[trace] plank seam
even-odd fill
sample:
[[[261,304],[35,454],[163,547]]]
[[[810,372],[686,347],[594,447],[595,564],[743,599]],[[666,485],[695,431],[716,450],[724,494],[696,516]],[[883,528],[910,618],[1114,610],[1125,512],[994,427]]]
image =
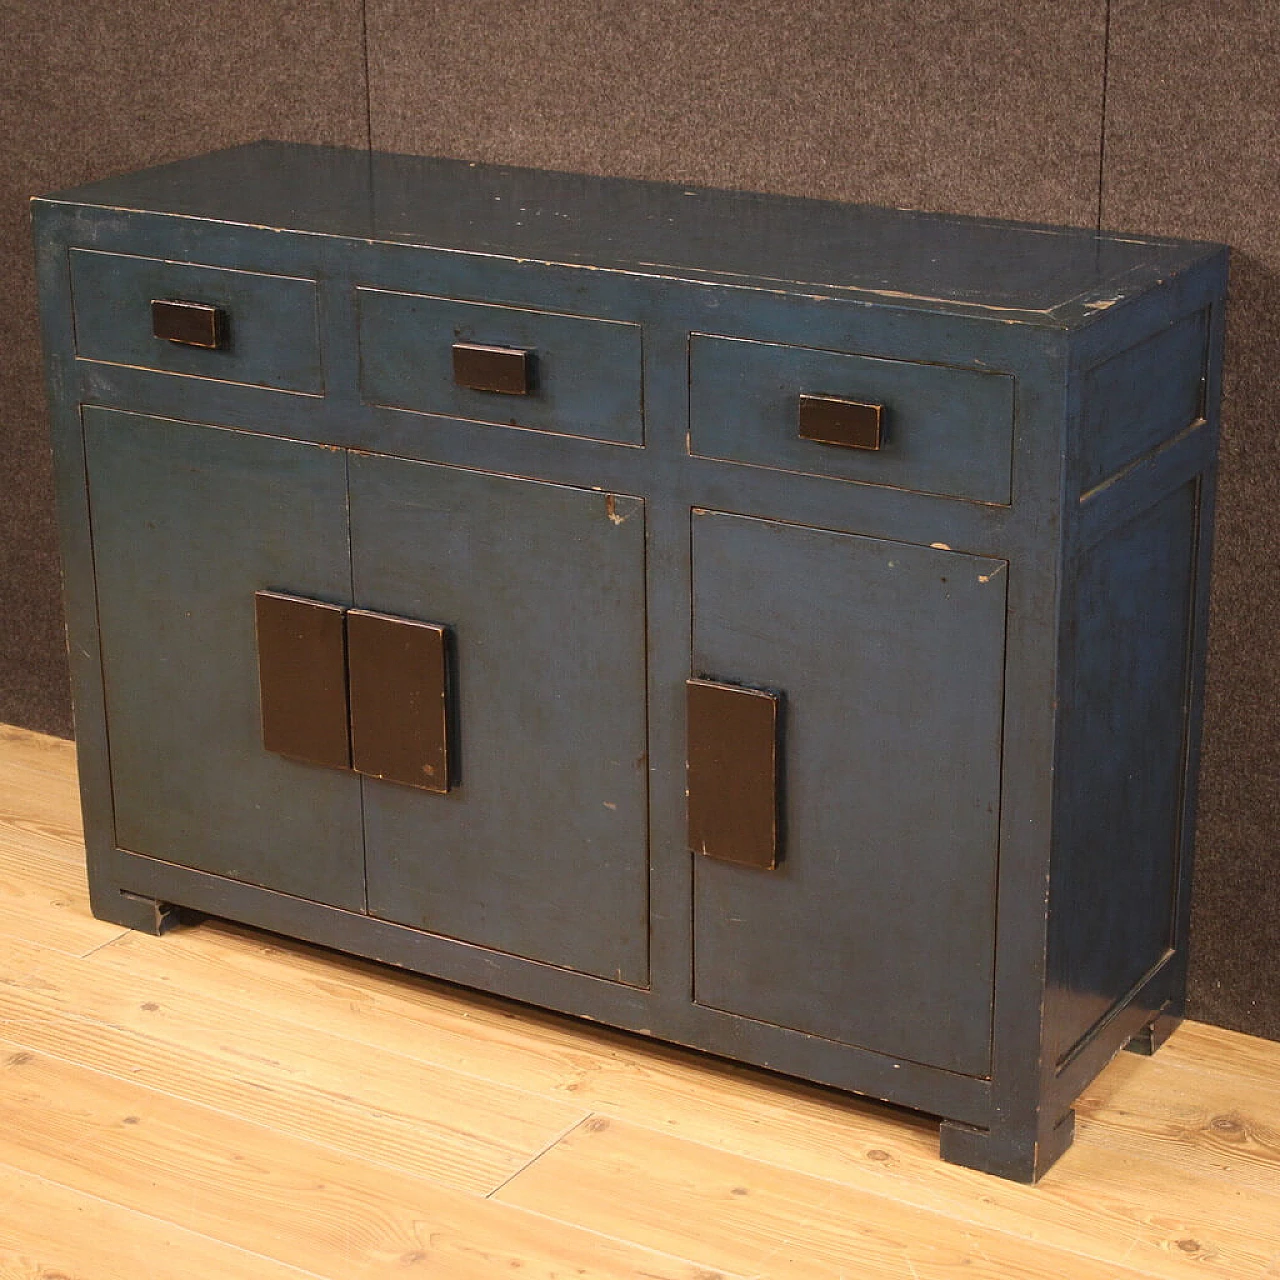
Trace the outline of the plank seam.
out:
[[[33,1180],[85,1199],[132,1215],[138,1219],[169,1231],[175,1230],[194,1238],[237,1253],[248,1259],[265,1262],[283,1270],[291,1270],[300,1278],[311,1277],[315,1280],[331,1280],[323,1274],[244,1247],[198,1230],[186,1224],[152,1214],[125,1203],[107,1198],[55,1179],[7,1160],[0,1160],[0,1169],[9,1169]],[[0,1202],[0,1210],[12,1204],[15,1197],[11,1196]]]
[[[254,1128],[265,1134],[308,1146],[326,1154],[350,1161],[357,1158],[350,1147],[340,1146],[322,1138],[275,1126],[253,1115],[199,1099],[189,1093],[170,1090],[53,1050],[25,1035],[21,1024],[5,1019],[0,1037],[0,1047],[9,1046],[32,1053],[71,1068],[126,1085],[130,1088]],[[468,1188],[459,1182],[366,1153],[358,1159],[363,1164],[455,1194],[483,1199],[487,1198],[477,1189]],[[181,1046],[155,1040],[142,1033],[104,1019],[73,1013],[63,1014],[60,1021],[69,1026],[107,1027],[145,1046],[150,1041],[176,1055],[182,1052]],[[324,1098],[317,1096],[314,1101],[317,1109],[324,1105]]]
[[[539,1149],[533,1156],[489,1191],[484,1198],[493,1199],[514,1180],[586,1123],[593,1118],[595,1112],[586,1112]]]
[[[745,1155],[695,1138],[666,1134],[652,1126],[602,1112],[593,1114],[642,1133],[667,1138],[750,1165],[774,1170],[831,1188],[818,1206],[809,1210],[806,1221],[812,1221],[833,1196],[843,1191],[871,1200],[887,1202],[929,1220],[945,1223],[1032,1247],[1036,1252],[1036,1261],[1052,1267],[1056,1259],[1076,1259],[1102,1267],[1120,1267],[1127,1280],[1136,1280],[1140,1277],[1162,1280],[1171,1272],[1151,1269],[1147,1262],[1127,1260],[1121,1263],[1075,1244],[1045,1241],[1038,1235],[1036,1221],[1023,1229],[986,1220],[971,1208],[957,1201],[953,1208],[937,1208],[909,1196],[910,1189],[923,1185],[917,1176],[896,1179],[909,1194],[899,1194],[896,1188],[872,1191],[834,1177],[757,1156]],[[624,1239],[598,1230],[572,1218],[558,1216],[515,1202],[515,1207],[576,1229],[592,1230],[611,1239]],[[1132,1157],[1145,1165],[1158,1166],[1160,1162],[1143,1156]],[[752,1273],[746,1280],[769,1280],[767,1273]],[[787,1241],[781,1241],[765,1256],[772,1257]],[[645,1248],[654,1247],[627,1237],[628,1243]],[[1214,1178],[1214,1184],[1232,1185],[1228,1179]],[[1130,1250],[1142,1241],[1136,1237]],[[1064,1274],[1057,1270],[1045,1274]]]

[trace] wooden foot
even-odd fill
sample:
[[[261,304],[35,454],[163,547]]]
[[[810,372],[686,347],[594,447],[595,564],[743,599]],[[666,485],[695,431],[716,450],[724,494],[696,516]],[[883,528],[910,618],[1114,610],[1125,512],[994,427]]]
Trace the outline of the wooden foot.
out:
[[[1070,1146],[1074,1133],[1074,1111],[1069,1110],[1054,1126],[1041,1134],[1020,1131],[982,1130],[944,1120],[940,1127],[940,1155],[943,1160],[1022,1183],[1035,1183]]]
[[[1124,1047],[1129,1051],[1146,1056],[1151,1056],[1162,1046],[1181,1023],[1182,1016],[1163,1009],[1155,1018],[1130,1039]]]
[[[180,924],[190,922],[192,917],[174,905],[112,887],[91,893],[91,907],[96,918],[144,933],[159,936]]]

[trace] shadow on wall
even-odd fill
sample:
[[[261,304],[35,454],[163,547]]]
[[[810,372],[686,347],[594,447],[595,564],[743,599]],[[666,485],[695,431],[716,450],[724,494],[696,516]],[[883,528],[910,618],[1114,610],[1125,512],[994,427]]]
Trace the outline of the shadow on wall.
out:
[[[1280,894],[1276,887],[1276,835],[1280,825],[1280,665],[1267,657],[1263,639],[1280,635],[1280,437],[1280,388],[1276,379],[1275,352],[1280,349],[1280,272],[1253,255],[1232,251],[1218,504],[1216,523],[1203,756],[1199,792],[1189,1003],[1190,1016],[1280,1039],[1280,1019],[1269,962],[1280,953]]]

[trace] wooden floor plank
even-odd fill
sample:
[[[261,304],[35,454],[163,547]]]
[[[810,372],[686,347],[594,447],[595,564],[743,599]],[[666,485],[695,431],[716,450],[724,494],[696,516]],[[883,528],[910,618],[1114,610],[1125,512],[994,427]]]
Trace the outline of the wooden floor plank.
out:
[[[315,1280],[316,1273],[299,1270],[194,1233],[159,1220],[45,1180],[10,1166],[0,1166],[0,1280],[193,1280],[199,1276],[219,1280]]]
[[[0,979],[0,1026],[14,1043],[238,1115],[286,1133],[327,1145],[350,1156],[429,1177],[445,1185],[487,1194],[587,1114],[582,1107],[437,1067],[257,1013],[202,995],[195,996],[141,977],[123,984],[110,972],[63,956],[47,955],[27,974]]]
[[[74,775],[64,776],[12,763],[5,757],[0,746],[0,819],[0,823],[24,822],[73,834],[77,838],[82,837],[82,822],[77,785]],[[67,857],[81,856],[68,851]]]
[[[27,941],[74,955],[83,955],[126,932],[120,926],[97,920],[91,914],[82,843],[77,835],[64,835],[67,830],[20,818],[0,819],[0,935]],[[75,851],[74,861],[65,849]]]
[[[1085,1090],[1077,1105],[1078,1140],[1111,1151],[1136,1155],[1243,1190],[1280,1198],[1280,1073],[1273,1067],[1270,1081],[1188,1070],[1161,1062],[1158,1055],[1152,1059],[1122,1057]],[[1276,1247],[1280,1251],[1280,1199],[1271,1208]]]
[[[56,957],[62,953],[22,940],[0,934],[0,982],[14,980],[36,973],[48,959]]]
[[[938,1158],[936,1121],[768,1075],[427,982],[292,942],[218,923],[158,939],[130,935],[94,954],[90,963],[209,991],[232,991],[249,1006],[324,1027],[334,1034],[577,1103],[589,1109],[748,1158],[766,1161],[1058,1248],[1085,1251],[1118,1263],[1141,1256],[1144,1269],[1161,1276],[1183,1276],[1193,1261],[1227,1276],[1239,1254],[1256,1257],[1247,1234],[1239,1241],[1229,1227],[1236,1206],[1220,1187],[1205,1193],[1189,1171],[1163,1179],[1136,1138],[1110,1157],[1091,1150],[1087,1134],[1040,1185],[1031,1189],[944,1164]],[[1149,1067],[1153,1061],[1124,1054],[1108,1071]],[[1163,1098],[1157,1090],[1145,1104],[1158,1110]],[[1105,1098],[1107,1075],[1094,1088]],[[1209,1213],[1225,1217],[1216,1228]]]
[[[51,828],[62,838],[83,839],[83,825],[77,777],[75,773],[53,773],[10,762],[0,744],[0,820],[9,821],[17,819]]]
[[[23,756],[21,731],[0,732],[0,1027],[29,1042],[12,1051],[51,1061],[74,1081],[111,1079],[194,1123],[189,1142],[205,1132],[255,1135],[247,1149],[269,1183],[302,1150],[339,1165],[358,1186],[434,1187],[445,1227],[428,1234],[436,1275],[501,1274],[506,1259],[535,1258],[533,1275],[574,1275],[561,1256],[585,1238],[579,1225],[631,1235],[594,1259],[600,1275],[702,1275],[707,1267],[756,1265],[752,1276],[897,1275],[991,1274],[1108,1275],[1280,1277],[1280,1046],[1188,1022],[1152,1060],[1122,1054],[1080,1099],[1077,1143],[1035,1189],[940,1163],[933,1120],[215,921],[154,939],[90,919],[69,747],[39,743]],[[184,1222],[240,1249],[244,1240],[217,1225],[254,1210],[252,1197],[236,1191],[222,1217],[190,1221],[191,1181],[144,1182],[143,1143],[113,1183],[105,1155],[75,1176],[99,1179],[98,1191],[73,1179],[67,1195],[101,1195],[146,1215],[132,1197],[146,1185],[155,1218]],[[351,1266],[345,1253],[299,1254],[291,1243],[282,1265],[325,1261],[335,1277],[401,1273],[406,1267],[378,1252]],[[584,1147],[585,1124],[557,1144],[555,1124],[589,1114],[613,1127],[615,1148]],[[56,1176],[51,1134],[24,1140],[27,1167]],[[509,1173],[496,1207],[517,1219],[458,1216]],[[587,1217],[577,1206],[629,1195],[644,1209]],[[544,1218],[506,1202],[533,1193],[551,1195]],[[155,1160],[167,1169],[179,1140],[163,1126]],[[740,1202],[755,1195],[765,1226],[744,1227]],[[714,1191],[736,1169],[748,1196]],[[195,1185],[216,1186],[211,1165],[195,1165]],[[680,1242],[676,1260],[639,1247]],[[302,1208],[283,1232],[289,1242],[304,1231]],[[909,1250],[914,1239],[938,1246],[922,1260]],[[682,1176],[694,1179],[695,1191],[682,1206]],[[29,1108],[17,1106],[10,1128],[24,1122]],[[382,1222],[375,1199],[363,1211]]]
[[[908,1113],[863,1103],[852,1097],[520,1005],[234,925],[212,922],[157,939],[128,933],[90,957],[93,965],[148,976],[195,992],[222,993],[255,1009],[363,1043],[600,1110],[638,1109],[642,1119],[677,1117],[714,1127],[738,1124],[757,1131],[791,1127],[799,1134],[825,1123],[861,1125],[865,1116],[877,1122],[889,1114],[901,1120],[903,1141],[936,1157],[937,1123]],[[832,1132],[832,1144],[843,1144],[857,1130]]]
[[[93,919],[90,908],[83,841],[78,828],[44,819],[36,819],[21,811],[13,814],[0,813],[0,936],[21,939],[73,955],[83,955],[126,932],[118,926]]]
[[[1258,1089],[1275,1094],[1278,1082],[1278,1050],[1276,1042],[1193,1021],[1184,1021],[1153,1058],[1164,1067],[1176,1066],[1188,1070],[1219,1075],[1230,1087],[1236,1084],[1249,1084]]]
[[[397,1276],[446,1276],[453,1280],[493,1280],[493,1276],[518,1274],[525,1280],[635,1280],[639,1275],[678,1280],[711,1280],[704,1268],[652,1250],[561,1225],[511,1206],[444,1188],[423,1179],[355,1161],[323,1148],[112,1076],[69,1064],[0,1039],[0,1161],[57,1183],[301,1269],[344,1280]]]
[[[76,749],[73,741],[5,724],[0,724],[0,755],[5,767],[20,766],[49,773],[72,781],[73,790],[76,773]]]
[[[68,906],[84,915],[90,912],[83,842],[77,836],[65,838],[46,827],[33,824],[7,824],[0,819],[0,884],[7,884],[20,893],[35,887],[54,890],[68,899]],[[64,845],[76,854],[73,859],[64,850]]]
[[[851,1280],[910,1276],[918,1280],[943,1280],[961,1272],[975,1280],[1092,1280],[1132,1278],[1144,1273],[1121,1265],[1042,1247],[1033,1257],[1018,1240],[885,1199],[871,1199],[847,1187],[599,1116],[586,1122],[498,1193],[498,1198],[564,1221],[695,1257],[704,1264],[782,1280]]]

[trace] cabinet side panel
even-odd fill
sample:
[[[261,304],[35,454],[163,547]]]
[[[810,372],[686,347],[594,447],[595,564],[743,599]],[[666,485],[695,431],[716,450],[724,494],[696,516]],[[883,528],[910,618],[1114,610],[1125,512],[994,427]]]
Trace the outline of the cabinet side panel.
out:
[[[1198,481],[1178,488],[1087,551],[1069,576],[1064,597],[1064,672],[1061,698],[1059,794],[1052,878],[1049,1013],[1052,1040],[1058,1061],[1173,947],[1173,912],[1177,880],[1189,692],[1188,661],[1198,523]]]
[[[349,774],[276,756],[262,746],[254,592],[269,589],[344,604],[349,588],[344,457],[331,449],[88,407],[84,415],[117,844],[125,849],[331,905],[363,909],[359,782]]]
[[[1200,310],[1092,368],[1085,374],[1084,401],[1086,408],[1081,428],[1079,489],[1086,492],[1203,418],[1208,347],[1208,312]]]

